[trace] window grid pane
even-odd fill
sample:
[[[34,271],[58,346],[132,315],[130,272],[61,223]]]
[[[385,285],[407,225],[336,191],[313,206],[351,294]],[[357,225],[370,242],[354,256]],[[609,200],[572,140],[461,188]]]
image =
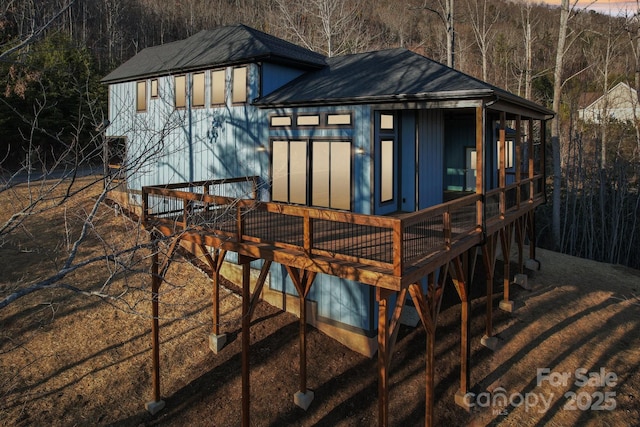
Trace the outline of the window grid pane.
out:
[[[216,105],[225,103],[225,86],[226,88],[225,70],[216,70],[211,72],[211,104]]]
[[[233,82],[232,103],[241,103],[246,102],[247,98],[247,67],[242,67],[240,68],[234,68],[233,73]]]
[[[137,100],[136,107],[137,111],[146,111],[147,107],[146,102],[146,81],[139,81],[141,82],[137,82]]]
[[[351,210],[351,144],[348,142],[333,142],[331,145],[331,165],[330,169],[331,175],[330,194],[331,200],[330,207],[336,209]]]
[[[394,181],[393,161],[394,151],[394,140],[381,140],[381,202],[386,202],[393,199]]]
[[[182,76],[175,76],[175,108],[186,108],[186,78],[183,74]]]
[[[192,78],[191,104],[194,107],[203,107],[205,104],[205,77],[204,73],[193,73]]]

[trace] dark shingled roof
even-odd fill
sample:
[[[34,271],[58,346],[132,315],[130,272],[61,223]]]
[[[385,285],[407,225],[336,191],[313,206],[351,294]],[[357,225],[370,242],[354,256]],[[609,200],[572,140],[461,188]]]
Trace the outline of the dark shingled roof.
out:
[[[182,72],[216,66],[225,66],[261,60],[290,65],[304,69],[316,69],[325,65],[325,59],[323,55],[314,52],[244,25],[221,27],[214,30],[204,30],[186,39],[149,48],[143,50],[102,79],[103,83],[110,83],[133,80],[145,77]]]
[[[255,103],[261,106],[295,106],[319,104],[338,104],[393,101],[459,99],[475,98],[496,95],[508,100],[545,113],[551,112],[533,103],[494,86],[403,48],[399,48],[330,58],[326,60],[328,66],[322,69],[304,74],[290,83],[259,99]]]

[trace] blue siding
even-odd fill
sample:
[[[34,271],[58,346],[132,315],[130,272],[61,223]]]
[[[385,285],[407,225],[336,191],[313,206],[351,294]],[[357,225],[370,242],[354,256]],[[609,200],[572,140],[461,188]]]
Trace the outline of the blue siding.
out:
[[[443,202],[444,128],[443,112],[440,110],[420,110],[418,113],[418,190],[418,208],[423,209]]]
[[[303,71],[279,65],[267,63],[262,64],[262,96],[268,95],[276,89],[293,80],[303,74]]]
[[[445,133],[446,137],[445,144],[445,190],[462,191],[465,189],[465,151],[466,147],[475,147],[475,120],[470,116],[469,118],[459,118],[447,120],[445,126]]]

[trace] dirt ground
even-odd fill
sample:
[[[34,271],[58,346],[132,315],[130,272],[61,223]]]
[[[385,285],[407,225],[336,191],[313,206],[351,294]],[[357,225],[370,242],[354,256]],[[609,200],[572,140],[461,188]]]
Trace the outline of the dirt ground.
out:
[[[151,397],[151,352],[148,254],[142,251],[133,256],[138,272],[118,276],[111,286],[102,286],[113,266],[96,264],[68,277],[64,282],[86,292],[99,292],[119,298],[102,298],[64,289],[48,289],[31,294],[0,310],[0,425],[111,426],[232,426],[241,424],[240,301],[237,288],[229,283],[222,291],[223,328],[230,342],[217,356],[207,348],[211,326],[211,285],[208,276],[180,258],[171,266],[161,290],[161,386],[166,408],[153,417],[143,407]],[[472,411],[466,412],[453,402],[459,383],[460,313],[453,287],[446,288],[436,336],[436,425],[565,426],[623,426],[640,425],[640,271],[598,263],[538,249],[541,271],[528,271],[532,291],[512,286],[516,309],[512,314],[495,309],[496,351],[492,351],[479,344],[484,331],[485,296],[483,278],[473,284],[471,393]],[[316,395],[307,412],[293,405],[293,395],[298,389],[298,319],[263,303],[258,303],[251,329],[251,419],[254,426],[368,426],[377,424],[377,362],[352,351],[310,327],[308,338],[308,386]],[[22,229],[4,238],[0,251],[0,298],[59,267],[71,239],[92,203],[90,193],[68,205],[29,219]],[[402,327],[394,351],[390,379],[390,423],[395,426],[424,425],[425,361],[425,334],[421,328]],[[81,260],[136,241],[138,228],[112,209],[103,205],[92,235],[80,255]],[[0,196],[0,220],[6,220],[12,202]],[[494,308],[502,296],[495,295]]]

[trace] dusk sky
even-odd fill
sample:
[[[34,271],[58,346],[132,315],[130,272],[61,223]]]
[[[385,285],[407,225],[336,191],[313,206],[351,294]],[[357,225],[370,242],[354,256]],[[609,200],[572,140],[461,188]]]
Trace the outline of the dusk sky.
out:
[[[587,7],[592,10],[608,14],[615,16],[620,15],[624,15],[626,11],[630,12],[638,8],[636,1],[603,0],[595,0],[597,1],[589,0],[578,0],[578,7]],[[561,0],[545,0],[543,2],[548,4],[559,5]],[[575,0],[570,0],[570,4],[573,4]]]

